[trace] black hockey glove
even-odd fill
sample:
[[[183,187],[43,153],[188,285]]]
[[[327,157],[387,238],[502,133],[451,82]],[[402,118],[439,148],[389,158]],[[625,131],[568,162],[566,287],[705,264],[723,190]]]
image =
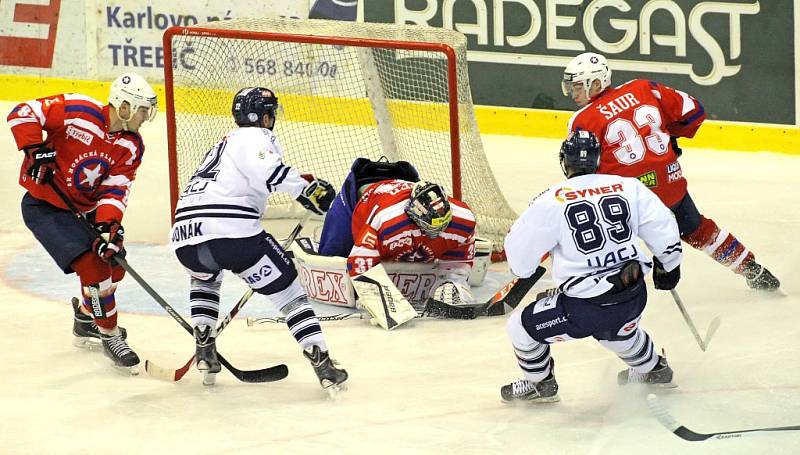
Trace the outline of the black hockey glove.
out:
[[[336,193],[332,185],[327,181],[320,179],[314,179],[307,185],[296,199],[306,209],[316,214],[321,215],[327,212],[335,198]]]
[[[37,144],[25,148],[25,152],[33,161],[26,171],[26,174],[30,176],[38,184],[46,184],[52,180],[56,167],[55,163],[56,157],[56,151],[45,144]]]
[[[676,266],[672,271],[667,272],[664,268],[662,263],[655,257],[653,259],[654,264],[653,273],[654,288],[661,290],[671,290],[675,288],[680,278],[680,265]]]
[[[671,136],[670,139],[670,143],[674,153],[675,153],[676,157],[680,157],[682,154],[682,150],[678,144],[678,137],[676,136]]]
[[[93,249],[96,253],[103,261],[108,262],[117,254],[124,255],[124,249],[123,245],[124,235],[124,230],[122,226],[119,222],[112,220],[113,221],[97,223],[94,227],[100,236],[93,241]]]

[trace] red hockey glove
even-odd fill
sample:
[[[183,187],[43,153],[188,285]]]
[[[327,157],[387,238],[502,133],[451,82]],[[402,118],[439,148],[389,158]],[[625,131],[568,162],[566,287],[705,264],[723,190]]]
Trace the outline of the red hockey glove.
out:
[[[95,224],[95,230],[99,233],[99,237],[93,242],[93,249],[96,253],[103,261],[108,262],[117,254],[124,254],[123,239],[124,241],[124,230],[122,226],[119,222],[113,220],[108,222],[103,222]]]
[[[52,180],[56,167],[55,161],[56,159],[56,151],[45,144],[37,144],[25,148],[25,152],[33,161],[26,171],[26,174],[32,177],[37,184],[46,184]]]

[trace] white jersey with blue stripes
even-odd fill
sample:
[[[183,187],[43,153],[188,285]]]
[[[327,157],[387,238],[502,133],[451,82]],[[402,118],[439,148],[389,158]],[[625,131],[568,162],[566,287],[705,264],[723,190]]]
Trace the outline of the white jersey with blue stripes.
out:
[[[606,278],[619,271],[627,261],[638,260],[645,274],[650,270],[651,264],[638,239],[642,239],[668,272],[678,266],[682,258],[682,250],[678,227],[672,213],[655,195],[637,179],[612,175],[592,174],[573,177],[542,192],[515,222],[505,240],[505,250],[511,272],[520,277],[531,277],[546,252],[552,256],[552,276],[556,285],[569,296],[587,298],[598,296],[611,289],[613,285]]]
[[[175,212],[175,221],[170,233],[171,245],[176,249],[186,245],[192,245],[219,238],[243,238],[259,234],[263,229],[260,221],[265,210],[267,199],[272,192],[286,192],[293,198],[297,197],[308,183],[297,170],[283,163],[282,158],[283,152],[277,136],[269,129],[252,127],[244,127],[233,130],[209,150],[198,168],[181,193]]]

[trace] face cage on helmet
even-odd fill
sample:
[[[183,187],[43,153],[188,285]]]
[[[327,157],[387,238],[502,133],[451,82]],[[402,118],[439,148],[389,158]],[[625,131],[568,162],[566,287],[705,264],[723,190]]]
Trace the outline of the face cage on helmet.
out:
[[[447,227],[452,219],[452,210],[448,209],[446,213],[438,217],[432,217],[429,222],[425,217],[426,209],[419,201],[410,201],[405,210],[410,219],[418,226],[423,233],[429,237],[434,238],[438,237]]]

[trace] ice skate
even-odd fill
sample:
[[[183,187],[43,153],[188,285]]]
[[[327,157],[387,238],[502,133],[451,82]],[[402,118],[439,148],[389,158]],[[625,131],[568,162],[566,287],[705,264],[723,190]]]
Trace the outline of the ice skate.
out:
[[[129,371],[133,375],[138,375],[138,367],[140,360],[136,353],[131,349],[122,335],[120,330],[116,330],[114,335],[100,333],[100,337],[105,355],[111,359],[116,367]]]
[[[101,347],[101,336],[96,324],[92,316],[85,314],[80,311],[80,300],[74,296],[71,301],[74,313],[73,333],[74,337],[73,342],[74,346],[91,349]],[[124,327],[119,327],[123,339],[127,339],[127,332]]]
[[[215,384],[216,374],[221,371],[221,365],[217,357],[215,343],[215,339],[212,327],[205,325],[199,325],[194,328],[194,334],[196,342],[196,365],[199,371],[203,372],[203,385],[211,385]]]
[[[309,360],[319,380],[322,387],[327,390],[332,399],[336,397],[335,396],[338,391],[346,389],[344,383],[348,378],[348,373],[343,369],[337,368],[337,363],[331,359],[327,351],[323,351],[315,345],[310,348],[303,351],[304,356]]]
[[[745,276],[747,285],[752,289],[771,291],[778,291],[780,287],[780,281],[767,269],[754,260],[750,260],[743,266],[743,275]]]
[[[525,401],[542,403],[549,402],[556,402],[560,400],[558,394],[558,385],[556,380],[552,371],[543,381],[535,382],[523,378],[501,387],[501,397],[504,402],[509,403]]]
[[[666,388],[673,388],[678,386],[672,382],[673,376],[673,370],[669,366],[665,357],[661,355],[654,369],[646,373],[638,373],[631,368],[621,371],[618,375],[618,385],[634,384],[638,383],[643,384]]]

